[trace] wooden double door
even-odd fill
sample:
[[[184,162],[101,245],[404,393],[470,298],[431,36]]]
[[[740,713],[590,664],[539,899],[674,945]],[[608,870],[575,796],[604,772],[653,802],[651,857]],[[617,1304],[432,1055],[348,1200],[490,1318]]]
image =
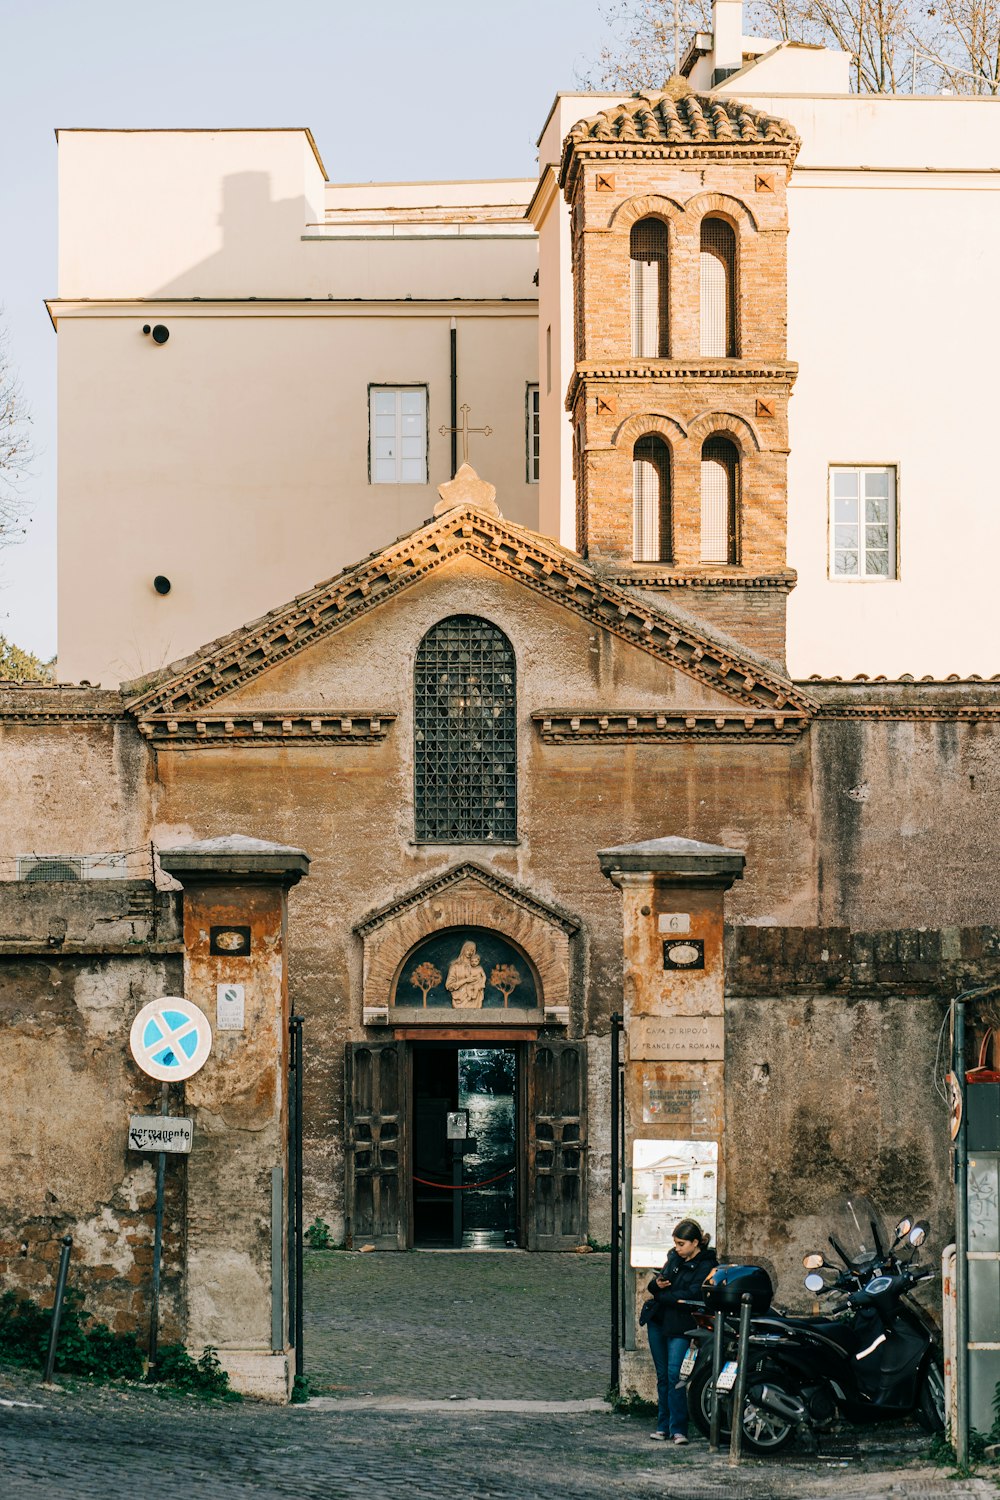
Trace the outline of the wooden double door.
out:
[[[519,1242],[530,1250],[566,1250],[582,1243],[586,1238],[587,1163],[586,1056],[583,1042],[517,1041],[516,1168]],[[345,1113],[347,1245],[353,1248],[369,1243],[380,1249],[406,1249],[412,1246],[414,1229],[413,1166],[414,1119],[413,1043],[404,1040],[346,1045]],[[476,1047],[476,1038],[470,1035],[467,1046]]]

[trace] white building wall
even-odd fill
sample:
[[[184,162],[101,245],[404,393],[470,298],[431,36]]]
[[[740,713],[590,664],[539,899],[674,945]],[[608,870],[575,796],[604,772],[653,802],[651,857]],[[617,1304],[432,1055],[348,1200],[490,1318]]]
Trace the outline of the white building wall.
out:
[[[526,464],[526,387],[537,379],[534,233],[523,217],[531,183],[385,185],[354,190],[326,185],[311,139],[304,131],[60,132],[61,296],[49,306],[59,333],[59,668],[62,679],[112,683],[146,673],[247,622],[427,520],[450,472],[451,440],[437,430],[451,421],[450,328],[456,325],[459,404],[469,403],[472,427],[491,426],[492,436],[470,438],[470,458],[496,483],[502,508],[515,522],[537,526],[539,485],[529,482]],[[369,385],[427,385],[428,483],[369,484]],[[141,331],[160,322],[170,331],[161,346]],[[158,574],[172,583],[163,597],[152,588]]]

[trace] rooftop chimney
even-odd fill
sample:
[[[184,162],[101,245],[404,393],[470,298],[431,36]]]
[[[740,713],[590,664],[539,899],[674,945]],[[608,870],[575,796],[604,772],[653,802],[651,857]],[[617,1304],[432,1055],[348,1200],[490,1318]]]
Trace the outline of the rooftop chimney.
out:
[[[742,23],[742,0],[713,0],[712,14],[713,36],[713,86],[727,76],[743,66]]]

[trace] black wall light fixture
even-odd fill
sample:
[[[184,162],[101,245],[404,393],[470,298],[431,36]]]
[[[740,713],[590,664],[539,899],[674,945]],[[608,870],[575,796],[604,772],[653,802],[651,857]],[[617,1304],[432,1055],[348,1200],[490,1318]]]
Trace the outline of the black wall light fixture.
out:
[[[151,335],[154,342],[159,345],[165,344],[170,337],[169,330],[165,325],[161,324],[154,325],[144,324],[142,331],[144,335]]]
[[[156,592],[161,595],[165,595],[169,593],[172,587],[170,579],[163,575],[156,575],[153,580],[153,586]]]

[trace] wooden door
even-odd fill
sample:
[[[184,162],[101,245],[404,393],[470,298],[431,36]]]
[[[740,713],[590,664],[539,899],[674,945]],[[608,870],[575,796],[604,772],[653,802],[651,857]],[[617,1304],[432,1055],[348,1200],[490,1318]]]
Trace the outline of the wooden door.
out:
[[[409,1225],[409,1159],[407,1043],[403,1042],[347,1044],[346,1052],[345,1100],[346,1146],[346,1241],[348,1248],[358,1249],[369,1243],[380,1249],[407,1249]]]
[[[583,1042],[546,1041],[528,1044],[528,1248],[536,1250],[565,1250],[583,1243],[586,1236],[586,1056]]]

